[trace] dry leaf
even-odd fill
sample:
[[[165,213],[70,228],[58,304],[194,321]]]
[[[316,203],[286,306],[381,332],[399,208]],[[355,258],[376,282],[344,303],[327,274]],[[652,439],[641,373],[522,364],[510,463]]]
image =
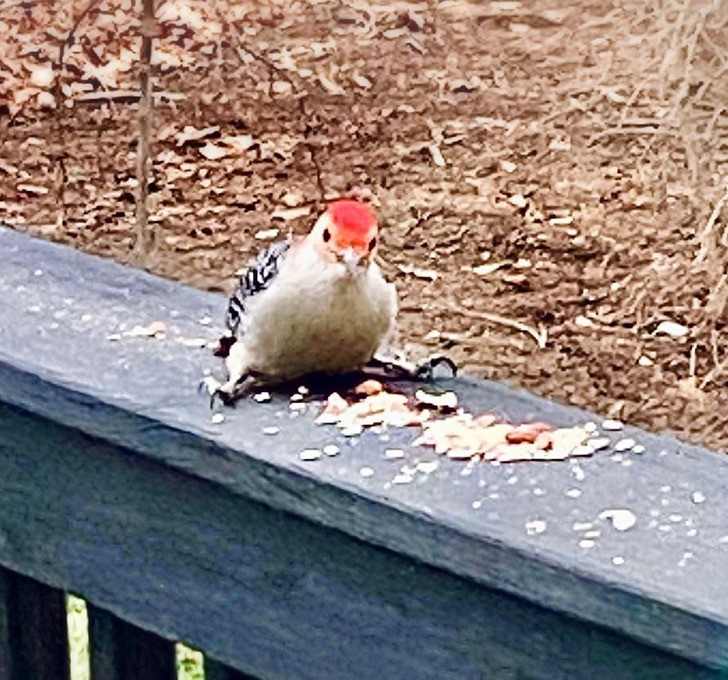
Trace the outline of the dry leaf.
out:
[[[209,160],[218,160],[227,156],[228,155],[228,151],[222,147],[209,143],[199,148],[199,153]]]

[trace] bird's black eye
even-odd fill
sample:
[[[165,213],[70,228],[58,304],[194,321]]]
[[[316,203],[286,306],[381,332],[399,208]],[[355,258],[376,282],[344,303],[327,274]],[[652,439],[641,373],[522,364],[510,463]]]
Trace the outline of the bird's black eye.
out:
[[[374,239],[373,237],[369,243],[369,247],[368,245],[370,251],[374,249],[375,248],[377,244],[377,240],[375,236]]]
[[[329,230],[328,229],[324,229],[322,237],[324,242],[328,242],[331,238],[331,235]]]

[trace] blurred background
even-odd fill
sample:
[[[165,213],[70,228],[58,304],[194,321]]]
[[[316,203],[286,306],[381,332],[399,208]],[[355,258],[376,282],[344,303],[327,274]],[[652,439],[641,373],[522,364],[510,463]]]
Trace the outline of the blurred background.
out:
[[[306,231],[327,199],[352,194],[372,201],[382,217],[384,270],[400,289],[400,342],[413,354],[446,351],[466,372],[518,384],[548,396],[716,447],[728,446],[728,341],[724,332],[728,254],[728,0],[595,1],[533,0],[391,2],[358,0],[268,1],[146,0],[147,21],[140,0],[3,0],[0,14],[0,219],[18,229],[125,262],[141,263],[156,273],[209,289],[231,291],[237,271],[269,240]],[[149,224],[138,225],[140,133],[149,127]],[[140,121],[142,32],[151,40],[152,111]],[[139,251],[140,228],[148,238]]]

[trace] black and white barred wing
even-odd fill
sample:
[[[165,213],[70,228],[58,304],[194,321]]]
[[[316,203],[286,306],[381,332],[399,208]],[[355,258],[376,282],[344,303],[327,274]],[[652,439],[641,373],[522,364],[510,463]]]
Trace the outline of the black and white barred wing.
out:
[[[256,261],[241,275],[237,289],[229,300],[226,317],[226,324],[232,338],[241,337],[245,332],[246,306],[253,297],[266,290],[275,279],[286,256],[292,244],[291,239],[284,241],[276,242],[260,253]]]

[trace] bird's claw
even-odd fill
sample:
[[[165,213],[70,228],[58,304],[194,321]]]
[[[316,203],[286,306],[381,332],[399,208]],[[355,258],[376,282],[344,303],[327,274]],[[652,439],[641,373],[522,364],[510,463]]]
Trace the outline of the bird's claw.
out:
[[[217,410],[218,402],[223,406],[234,406],[235,402],[247,392],[256,382],[255,377],[250,374],[245,374],[236,381],[229,380],[223,383],[211,376],[207,376],[201,380],[199,387],[199,392],[206,392],[210,397],[210,409]]]
[[[428,382],[454,378],[457,374],[457,365],[448,357],[441,355],[435,355],[417,365],[411,363],[400,357],[377,357],[369,364],[401,379]]]
[[[235,400],[235,394],[231,394],[225,385],[212,376],[207,376],[200,381],[198,388],[198,392],[208,394],[210,398],[210,410],[217,410],[219,401],[221,405],[228,406],[233,404]]]
[[[456,378],[458,368],[454,361],[448,357],[441,355],[436,355],[417,366],[415,374],[416,378],[423,381],[428,382],[451,379]]]

